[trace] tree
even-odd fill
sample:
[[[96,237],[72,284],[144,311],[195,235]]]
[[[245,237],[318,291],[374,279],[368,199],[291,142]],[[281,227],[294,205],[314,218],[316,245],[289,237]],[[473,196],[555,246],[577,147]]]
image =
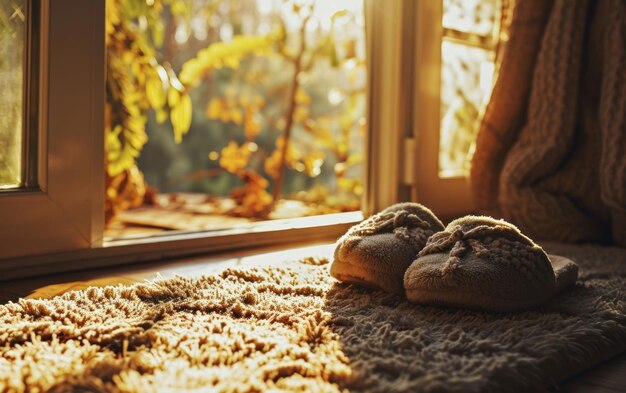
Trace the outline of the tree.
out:
[[[354,51],[349,48],[354,42],[347,42],[343,61],[339,60],[333,31],[317,33],[315,42],[307,45],[307,30],[314,17],[315,2],[284,1],[293,15],[300,18],[300,29],[289,31],[283,14],[275,14],[276,28],[267,34],[253,35],[237,34],[227,42],[213,42],[182,63],[178,75],[170,64],[159,59],[157,48],[162,45],[165,29],[163,15],[188,21],[198,3],[203,3],[209,12],[217,12],[219,1],[193,1],[158,0],[143,2],[128,0],[108,0],[107,5],[107,88],[108,98],[106,111],[107,183],[107,218],[119,211],[140,204],[146,191],[145,182],[135,162],[147,140],[146,125],[149,112],[154,111],[158,122],[170,121],[175,142],[180,143],[191,127],[194,105],[190,92],[212,78],[218,70],[232,70],[233,79],[240,77],[239,68],[245,68],[246,84],[260,88],[263,84],[253,76],[254,65],[261,60],[289,65],[291,76],[284,85],[263,86],[262,94],[223,95],[209,100],[205,112],[205,118],[237,126],[244,143],[232,139],[218,152],[211,153],[224,171],[238,177],[243,185],[232,190],[231,197],[238,205],[229,213],[254,218],[267,218],[279,199],[288,169],[314,178],[319,175],[328,153],[333,154],[336,162],[333,169],[339,187],[352,194],[359,192],[359,181],[350,181],[344,176],[348,168],[360,164],[361,154],[349,154],[350,134],[364,126],[362,119],[355,114],[360,99],[364,97],[364,89],[338,93],[347,98],[346,110],[335,113],[312,116],[311,97],[300,81],[319,62],[325,62],[336,68],[348,62],[359,64]],[[270,121],[268,102],[283,102],[284,91],[288,91],[284,112]],[[294,132],[296,128],[308,135],[310,143],[303,148],[294,144]],[[341,126],[341,133],[332,133],[328,126],[332,119]],[[333,28],[336,20],[351,16],[343,10],[332,17]],[[274,135],[273,150],[265,147],[268,133]],[[271,196],[268,191],[273,184]]]

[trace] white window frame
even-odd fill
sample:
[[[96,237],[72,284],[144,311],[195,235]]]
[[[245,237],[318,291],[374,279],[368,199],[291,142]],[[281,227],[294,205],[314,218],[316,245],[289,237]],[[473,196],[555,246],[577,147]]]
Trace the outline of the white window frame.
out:
[[[39,189],[17,191],[13,194],[0,193],[0,216],[9,218],[9,225],[0,222],[0,280],[40,274],[105,266],[272,244],[319,240],[334,240],[362,218],[361,212],[266,222],[245,229],[187,233],[175,233],[133,241],[103,242],[104,148],[103,144],[105,87],[104,72],[104,0],[32,0],[42,2],[42,20],[42,82],[40,116],[40,154]],[[369,84],[368,125],[369,131],[366,137],[366,171],[363,215],[368,215],[398,201],[417,200],[429,206],[438,213],[447,212],[448,205],[438,198],[442,193],[431,189],[441,185],[438,176],[439,79],[440,45],[424,45],[441,19],[441,1],[395,0],[391,1],[365,0]],[[458,194],[458,184],[449,183],[454,191],[444,197],[464,207],[463,195]],[[423,153],[435,145],[433,157]],[[413,76],[416,84],[407,83]],[[17,217],[15,211],[25,212]]]

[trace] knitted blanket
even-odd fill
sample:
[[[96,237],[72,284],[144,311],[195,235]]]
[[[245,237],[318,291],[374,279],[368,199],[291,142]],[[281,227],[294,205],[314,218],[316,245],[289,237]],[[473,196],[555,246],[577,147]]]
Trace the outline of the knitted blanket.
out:
[[[514,4],[510,25],[504,29],[508,41],[504,42],[496,82],[478,136],[475,156],[472,163],[471,182],[474,199],[478,209],[489,214],[502,217],[516,224],[531,238],[571,242],[600,241],[626,245],[626,71],[626,3],[622,0],[529,0],[508,3]]]

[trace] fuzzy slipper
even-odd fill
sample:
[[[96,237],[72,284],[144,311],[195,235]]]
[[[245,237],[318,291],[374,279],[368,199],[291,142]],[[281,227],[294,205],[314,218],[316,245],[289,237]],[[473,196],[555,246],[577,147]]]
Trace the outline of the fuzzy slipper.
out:
[[[404,294],[403,278],[406,270],[422,249],[431,235],[444,228],[442,223],[428,208],[416,203],[400,203],[391,206],[354,226],[342,237],[338,241],[330,271],[331,275],[341,281],[371,288],[380,289],[393,293]]]
[[[460,307],[493,311],[511,311],[524,309],[539,305],[560,291],[575,283],[578,275],[578,267],[573,261],[561,256],[547,255],[542,248],[525,236],[513,225],[505,221],[486,217],[469,216],[452,221],[443,232],[434,234],[405,273],[404,284],[408,300],[416,303]]]

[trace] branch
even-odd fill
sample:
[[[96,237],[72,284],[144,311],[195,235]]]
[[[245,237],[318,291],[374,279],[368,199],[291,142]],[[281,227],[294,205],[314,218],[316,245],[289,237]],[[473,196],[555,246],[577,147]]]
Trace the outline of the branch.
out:
[[[293,120],[294,114],[297,106],[296,97],[299,86],[299,77],[302,67],[302,62],[303,56],[306,50],[306,27],[312,15],[308,15],[303,21],[300,33],[300,49],[297,55],[293,60],[294,68],[294,72],[292,80],[292,86],[289,98],[289,105],[286,114],[286,123],[283,144],[281,151],[281,158],[279,166],[278,175],[272,194],[272,202],[269,208],[273,210],[278,200],[283,183],[285,173],[286,159],[290,142],[294,120]]]

